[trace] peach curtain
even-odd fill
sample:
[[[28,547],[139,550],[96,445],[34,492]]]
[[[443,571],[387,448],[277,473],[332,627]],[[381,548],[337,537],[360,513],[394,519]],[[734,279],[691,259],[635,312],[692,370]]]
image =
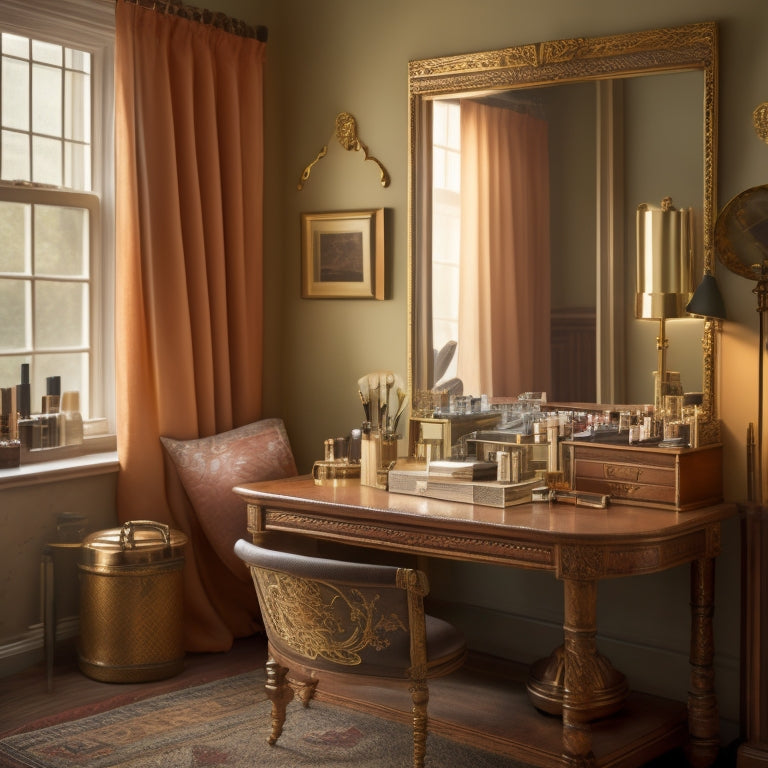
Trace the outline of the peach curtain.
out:
[[[234,637],[253,632],[253,614],[242,607],[254,593],[227,579],[227,572],[199,530],[178,478],[165,471],[160,435],[186,439],[212,435],[253,421],[261,417],[262,331],[263,62],[265,43],[205,24],[118,0],[116,7],[115,112],[116,168],[116,348],[118,447],[121,464],[117,499],[119,519],[149,519],[167,523],[189,535],[185,569],[185,625],[187,650],[226,650]]]
[[[458,345],[458,376],[463,380],[465,393],[513,396],[526,391],[548,390],[550,378],[550,274],[548,130],[545,120],[513,110],[465,100],[461,104],[461,273]]]

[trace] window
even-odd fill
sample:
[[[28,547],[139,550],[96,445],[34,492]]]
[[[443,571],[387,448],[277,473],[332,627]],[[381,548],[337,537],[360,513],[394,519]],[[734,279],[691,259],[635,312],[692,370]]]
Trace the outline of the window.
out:
[[[22,364],[28,364],[32,413],[39,412],[48,381],[59,376],[61,391],[77,391],[83,418],[114,432],[113,290],[114,266],[113,125],[113,75],[114,5],[110,0],[38,0],[33,5],[23,0],[3,0],[0,12],[0,243],[0,387],[7,388],[20,383]]]
[[[433,227],[432,263],[433,347],[439,351],[449,341],[458,339],[458,316],[460,277],[459,271],[461,215],[460,192],[461,149],[460,140],[460,105],[456,102],[436,100],[433,104]],[[443,378],[451,378],[456,376],[457,359],[455,355]]]

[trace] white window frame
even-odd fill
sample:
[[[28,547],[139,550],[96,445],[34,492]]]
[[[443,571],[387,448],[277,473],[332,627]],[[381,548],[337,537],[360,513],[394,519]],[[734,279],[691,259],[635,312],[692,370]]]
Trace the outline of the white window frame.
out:
[[[114,0],[34,0],[1,0],[0,5],[0,24],[5,31],[89,51],[92,55],[92,190],[101,200],[100,237],[92,247],[90,319],[91,340],[90,397],[89,409],[91,417],[106,419],[107,433],[115,433],[114,289],[115,276],[114,125]],[[94,450],[101,450],[104,443],[100,442]]]

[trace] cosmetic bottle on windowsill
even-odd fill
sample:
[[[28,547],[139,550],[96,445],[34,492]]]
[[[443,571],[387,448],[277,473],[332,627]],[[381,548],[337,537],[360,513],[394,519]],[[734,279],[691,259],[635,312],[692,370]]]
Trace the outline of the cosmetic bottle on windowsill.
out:
[[[82,416],[79,409],[79,392],[75,391],[68,391],[63,393],[61,397],[60,445],[70,445],[81,444],[83,441],[83,425]]]

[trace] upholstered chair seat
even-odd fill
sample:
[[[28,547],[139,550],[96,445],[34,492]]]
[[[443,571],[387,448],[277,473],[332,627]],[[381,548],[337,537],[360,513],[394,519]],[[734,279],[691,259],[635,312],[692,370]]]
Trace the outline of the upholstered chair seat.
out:
[[[444,675],[461,667],[467,653],[463,635],[449,623],[425,614],[423,600],[428,591],[427,575],[416,569],[325,559],[252,544],[241,539],[235,544],[235,553],[249,568],[257,594],[268,641],[266,690],[272,703],[272,729],[268,741],[275,745],[283,729],[287,705],[296,695],[307,707],[316,687],[341,676],[347,682],[407,685],[411,691],[414,741],[413,767],[420,768],[424,765],[427,729],[428,678]]]

